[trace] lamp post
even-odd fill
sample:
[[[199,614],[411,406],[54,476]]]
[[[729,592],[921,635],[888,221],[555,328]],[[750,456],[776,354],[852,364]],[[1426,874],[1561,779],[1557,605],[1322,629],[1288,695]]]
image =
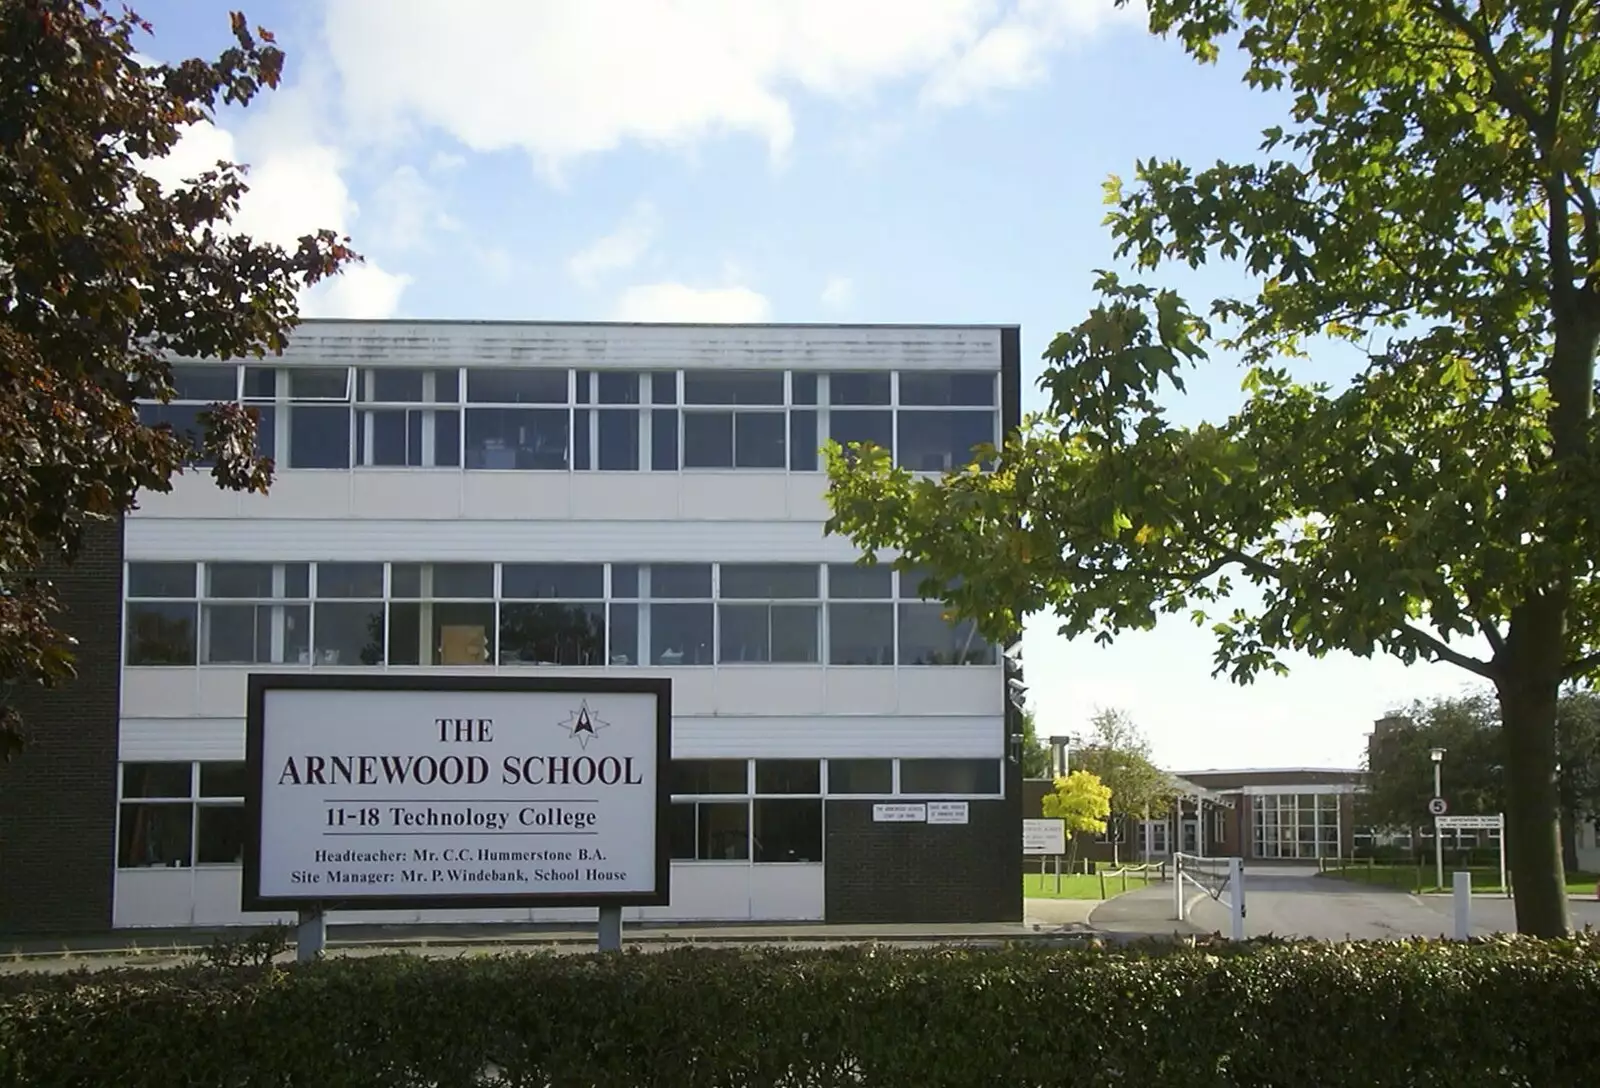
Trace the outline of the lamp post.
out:
[[[1066,776],[1069,772],[1069,756],[1072,740],[1070,736],[1054,735],[1048,738],[1052,759],[1051,774],[1052,778]]]
[[[1436,747],[1430,749],[1429,755],[1433,765],[1434,785],[1434,798],[1442,798],[1442,762],[1447,749]],[[1443,865],[1442,832],[1436,816],[1434,832],[1436,860],[1436,888],[1443,889]]]

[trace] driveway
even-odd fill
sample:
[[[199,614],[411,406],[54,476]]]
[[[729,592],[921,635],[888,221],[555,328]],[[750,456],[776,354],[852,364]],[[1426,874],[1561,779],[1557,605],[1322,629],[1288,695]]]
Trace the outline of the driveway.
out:
[[[1453,932],[1454,904],[1450,896],[1419,896],[1316,875],[1315,868],[1251,863],[1245,870],[1246,906],[1245,931],[1247,937],[1272,935],[1332,940],[1351,939],[1362,940],[1450,936]],[[1172,891],[1169,884],[1110,900],[1090,916],[1091,926],[1115,934],[1194,932],[1229,932],[1230,925],[1226,893],[1221,903],[1191,888],[1190,927],[1180,926],[1172,917]],[[1512,902],[1502,897],[1474,896],[1472,903],[1473,932],[1478,935],[1515,931]],[[1571,906],[1575,927],[1600,927],[1600,901],[1573,900]]]

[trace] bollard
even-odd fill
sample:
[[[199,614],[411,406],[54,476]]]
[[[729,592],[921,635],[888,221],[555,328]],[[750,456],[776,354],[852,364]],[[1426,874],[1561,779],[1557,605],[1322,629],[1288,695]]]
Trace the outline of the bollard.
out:
[[[1471,936],[1471,872],[1453,872],[1453,885],[1455,936],[1457,940],[1468,940]]]

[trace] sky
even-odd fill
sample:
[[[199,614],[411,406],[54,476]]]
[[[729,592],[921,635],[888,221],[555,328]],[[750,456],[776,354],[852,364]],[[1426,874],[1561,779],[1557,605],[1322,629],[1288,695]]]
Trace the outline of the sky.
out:
[[[303,299],[307,316],[573,320],[984,323],[1022,326],[1025,412],[1045,407],[1035,384],[1047,342],[1093,307],[1095,269],[1126,269],[1103,222],[1102,183],[1152,157],[1206,165],[1255,157],[1262,129],[1284,119],[1284,99],[1244,87],[1236,59],[1202,67],[1145,28],[1143,8],[1084,0],[257,0],[244,7],[251,24],[269,28],[288,56],[282,87],[191,132],[155,173],[188,177],[220,158],[250,164],[251,190],[237,220],[241,230],[287,244],[313,227],[347,232],[366,261]],[[1212,676],[1212,635],[1179,616],[1105,647],[1059,638],[1048,616],[1030,622],[1022,648],[1041,734],[1081,734],[1099,707],[1128,710],[1168,768],[1357,766],[1373,719],[1414,699],[1461,693],[1472,678],[1450,665],[1404,666],[1394,659],[1287,657],[1292,674],[1242,687]],[[136,8],[156,29],[136,47],[159,60],[216,55],[229,46],[228,11],[246,0],[147,0]],[[1218,359],[1189,376],[1189,395],[1170,406],[1180,422],[1224,417],[1241,402],[1239,367]],[[1140,274],[1201,302],[1251,286],[1236,268]],[[1328,354],[1307,367],[1336,382],[1351,362]]]

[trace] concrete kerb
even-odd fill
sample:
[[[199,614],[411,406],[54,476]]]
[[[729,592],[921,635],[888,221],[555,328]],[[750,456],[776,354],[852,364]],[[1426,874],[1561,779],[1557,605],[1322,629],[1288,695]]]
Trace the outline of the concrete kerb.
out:
[[[1015,942],[1034,943],[1093,937],[1092,929],[1082,921],[1034,916],[1021,923],[937,925],[739,925],[673,928],[632,927],[624,930],[625,945],[656,949],[690,946],[828,946],[881,943],[903,945],[997,945]],[[411,927],[395,932],[372,932],[382,927],[329,927],[328,951],[376,953],[386,951],[576,950],[597,945],[595,930],[473,932],[454,927]],[[99,963],[198,956],[218,943],[248,934],[228,931],[137,931],[102,939],[21,941],[0,949],[0,959],[11,966],[67,960],[92,960]]]

